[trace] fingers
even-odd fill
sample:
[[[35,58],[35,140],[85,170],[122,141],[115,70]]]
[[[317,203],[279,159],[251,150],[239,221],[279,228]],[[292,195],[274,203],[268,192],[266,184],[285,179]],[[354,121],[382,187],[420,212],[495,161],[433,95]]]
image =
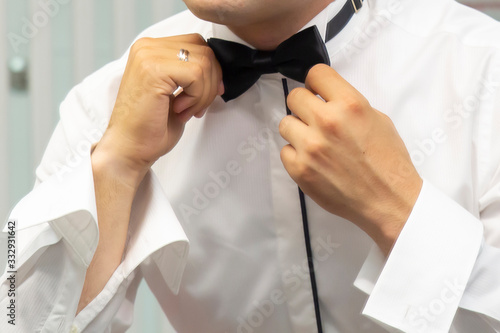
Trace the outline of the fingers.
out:
[[[297,158],[297,153],[294,147],[290,145],[285,145],[282,149],[280,153],[280,157],[283,164],[285,168],[289,174],[293,174],[293,170],[291,170],[296,163],[295,162]]]
[[[295,116],[285,116],[281,121],[279,125],[279,131],[281,136],[294,147],[298,149],[301,148],[306,140],[304,139],[307,135],[309,131],[309,126]]]
[[[207,109],[205,109],[201,111],[195,114],[194,113],[194,117],[198,118],[202,118],[205,114],[207,111]]]
[[[188,63],[189,70],[196,74],[196,80],[190,84],[185,84],[174,78],[176,83],[184,88],[184,93],[179,97],[188,96],[192,98],[184,98],[174,104],[173,111],[178,113],[183,112],[187,112],[192,115],[196,114],[201,116],[201,112],[208,107],[221,90],[222,80],[222,71],[213,52],[207,45],[195,47],[193,52],[189,51],[190,55]],[[201,85],[197,83],[202,83]]]
[[[150,86],[161,91],[166,95],[170,95],[178,86],[183,87],[183,92],[174,101],[172,109],[176,113],[189,113],[189,118],[194,115],[202,115],[204,110],[211,104],[216,96],[223,93],[222,72],[213,52],[199,34],[187,35],[163,38],[144,38],[135,42],[131,50],[131,59],[137,67],[136,74],[149,76]],[[188,50],[188,61],[182,61],[177,58],[180,49]]]
[[[323,64],[319,64],[311,68],[306,78],[306,88],[319,95],[327,102],[334,100],[336,98],[340,98],[354,94],[358,95],[357,90],[353,87],[337,73],[334,69],[327,65]]]
[[[309,90],[305,88],[296,88],[291,91],[287,99],[287,104],[291,111],[297,116],[305,123],[309,125],[314,122],[314,112],[319,110],[324,107],[325,102],[319,98],[313,93]]]

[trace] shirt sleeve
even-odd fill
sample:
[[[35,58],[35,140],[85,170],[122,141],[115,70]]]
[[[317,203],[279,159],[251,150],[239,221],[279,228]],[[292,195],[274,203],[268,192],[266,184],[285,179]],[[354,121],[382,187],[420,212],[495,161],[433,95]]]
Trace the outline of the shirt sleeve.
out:
[[[371,295],[362,313],[382,324],[406,332],[448,332],[460,306],[474,312],[486,315],[495,321],[500,321],[500,250],[484,244],[482,222],[430,184],[425,180],[418,200],[389,257],[386,260],[380,250],[374,245],[355,282],[356,287]]]
[[[70,92],[60,109],[61,119],[52,136],[41,163],[37,170],[37,183],[34,189],[16,205],[9,219],[16,222],[16,249],[17,259],[14,276],[16,293],[14,297],[9,296],[12,274],[5,271],[0,280],[0,307],[5,308],[14,298],[16,306],[16,326],[10,325],[5,320],[0,321],[0,332],[14,332],[104,331],[113,325],[125,325],[119,317],[131,296],[129,291],[138,277],[136,267],[153,254],[161,259],[166,268],[161,276],[174,293],[178,290],[188,251],[187,239],[173,211],[159,182],[151,170],[141,184],[133,204],[126,249],[123,260],[101,293],[75,319],[75,314],[88,266],[91,261],[98,243],[98,227],[93,178],[90,159],[90,146],[99,140],[108,122],[119,85],[124,64],[123,59],[105,67],[88,78]],[[8,231],[6,224],[3,233]]]
[[[470,187],[474,191],[468,210],[464,208],[431,182],[426,179],[411,214],[389,256],[385,258],[377,247],[373,246],[354,284],[369,296],[363,312],[390,331],[437,333],[454,332],[460,333],[479,332],[500,332],[500,150],[498,146],[500,139],[500,56],[497,50],[478,75],[476,84],[480,103],[474,115],[465,120],[469,126],[474,159],[470,161],[471,167]]]

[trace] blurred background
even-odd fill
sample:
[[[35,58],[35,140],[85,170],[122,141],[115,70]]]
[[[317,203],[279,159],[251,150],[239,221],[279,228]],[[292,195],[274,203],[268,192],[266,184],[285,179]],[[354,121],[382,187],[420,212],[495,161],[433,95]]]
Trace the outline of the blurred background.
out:
[[[137,34],[150,25],[185,9],[184,3],[180,0],[0,0],[0,97],[0,227],[6,221],[8,213],[21,198],[30,191],[34,183],[34,171],[42,156],[51,134],[58,120],[58,106],[72,87],[98,68],[122,55]],[[135,309],[134,326],[127,332],[174,332],[145,283],[140,287]],[[500,20],[500,0],[468,0],[462,2]]]

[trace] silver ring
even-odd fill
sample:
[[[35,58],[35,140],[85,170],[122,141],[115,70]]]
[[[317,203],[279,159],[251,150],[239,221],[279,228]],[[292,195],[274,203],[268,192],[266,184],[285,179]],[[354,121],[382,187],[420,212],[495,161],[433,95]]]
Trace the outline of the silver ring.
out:
[[[181,61],[188,62],[189,60],[189,51],[184,49],[180,49],[177,55],[177,58]],[[172,92],[172,94],[175,98],[183,92],[183,87],[179,86]]]
[[[176,97],[182,93],[183,91],[183,87],[179,86],[172,92],[172,94],[175,98]]]
[[[177,55],[178,59],[181,61],[189,62],[189,51],[184,49],[180,49],[178,54]]]

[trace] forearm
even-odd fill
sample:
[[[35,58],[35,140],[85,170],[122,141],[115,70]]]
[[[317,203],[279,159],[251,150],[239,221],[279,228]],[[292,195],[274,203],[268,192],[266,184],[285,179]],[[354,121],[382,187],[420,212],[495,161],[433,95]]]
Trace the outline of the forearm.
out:
[[[194,115],[201,116],[217,95],[223,93],[222,76],[221,69],[213,53],[201,36],[194,34],[177,37],[152,39],[140,39],[132,46],[108,128],[92,154],[92,169],[94,178],[99,234],[99,242],[93,258],[88,268],[77,312],[78,313],[100,293],[120,263],[124,252],[132,204],[137,189],[150,167],[156,160],[170,151],[180,139],[186,122]],[[164,57],[166,50],[177,50],[180,42],[191,50],[190,61],[180,63],[176,56]],[[172,93],[178,86],[182,86],[185,92],[174,99]],[[202,62],[202,58],[211,60]]]
[[[103,139],[91,155],[98,220],[99,234],[99,241],[96,251],[87,271],[83,288],[77,310],[77,314],[94,299],[102,290],[121,262],[125,248],[132,203],[138,186],[145,172],[133,173],[125,165],[115,158]]]

